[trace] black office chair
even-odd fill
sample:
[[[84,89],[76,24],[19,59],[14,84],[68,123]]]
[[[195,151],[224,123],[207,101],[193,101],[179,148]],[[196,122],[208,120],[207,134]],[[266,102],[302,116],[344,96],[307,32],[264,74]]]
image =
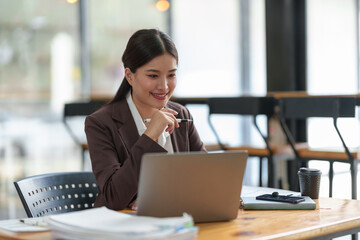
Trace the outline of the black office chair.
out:
[[[273,154],[274,149],[271,147],[267,136],[264,135],[260,129],[257,123],[257,117],[260,115],[264,115],[270,118],[274,114],[275,100],[273,97],[258,97],[250,96],[248,97],[239,97],[217,98],[209,98],[208,102],[209,106],[209,110],[208,121],[211,128],[219,144],[223,150],[247,150],[249,156],[259,157],[260,161],[259,178],[259,185],[262,186],[262,162],[263,158],[267,158],[268,162],[268,187],[275,187],[275,179],[276,175],[273,160]],[[247,146],[231,147],[224,145],[211,120],[211,116],[215,114],[229,114],[244,115],[252,116],[253,124],[258,132],[261,136],[267,146],[264,148]]]
[[[75,130],[71,125],[69,120],[74,117],[82,117],[84,118],[97,110],[107,103],[109,101],[103,100],[90,100],[92,101],[78,102],[66,103],[64,107],[63,118],[63,122],[67,130],[72,138],[75,142],[75,143],[81,147],[82,153],[82,168],[80,169],[84,169],[86,157],[85,156],[87,149],[88,151],[88,146],[86,142],[79,137],[84,134],[84,127]],[[80,135],[75,133],[80,133],[78,132],[83,133]]]
[[[81,210],[85,209],[92,208],[98,192],[97,184],[94,176],[92,172],[66,172],[52,173],[28,177],[18,181],[14,182],[14,184],[28,217],[39,217],[49,215]]]
[[[337,119],[340,117],[355,117],[355,97],[295,97],[293,98],[283,98],[279,99],[279,111],[280,123],[297,161],[295,165],[295,172],[302,166],[307,166],[310,160],[320,160],[329,162],[329,196],[332,197],[333,175],[334,175],[333,164],[335,162],[350,163],[352,198],[357,199],[357,151],[351,152],[347,146],[337,126]],[[307,147],[298,147],[298,146],[287,124],[287,120],[290,121],[301,119],[307,119],[311,117],[332,118],[334,127],[340,140],[341,140],[344,150],[342,151],[333,151],[317,149],[310,149]],[[298,187],[298,178],[294,177],[295,186]]]

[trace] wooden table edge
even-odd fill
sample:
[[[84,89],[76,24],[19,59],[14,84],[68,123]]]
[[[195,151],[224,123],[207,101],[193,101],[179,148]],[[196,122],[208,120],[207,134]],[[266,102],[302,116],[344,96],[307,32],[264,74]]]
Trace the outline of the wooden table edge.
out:
[[[309,227],[302,229],[295,230],[287,232],[283,232],[278,234],[275,234],[270,236],[260,237],[259,239],[279,240],[296,239],[309,239],[316,238],[329,235],[330,234],[340,233],[349,230],[356,228],[359,228],[360,224],[360,219],[359,217],[355,217],[353,218],[344,220],[331,223],[325,224],[319,228],[318,226]],[[334,225],[336,225],[336,228],[334,228]]]

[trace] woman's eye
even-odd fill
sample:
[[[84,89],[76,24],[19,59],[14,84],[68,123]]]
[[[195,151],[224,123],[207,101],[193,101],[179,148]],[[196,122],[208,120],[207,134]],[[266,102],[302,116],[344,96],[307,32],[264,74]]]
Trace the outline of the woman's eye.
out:
[[[170,74],[169,77],[172,78],[176,77],[176,74]]]
[[[147,75],[151,78],[156,78],[158,76],[156,75]]]

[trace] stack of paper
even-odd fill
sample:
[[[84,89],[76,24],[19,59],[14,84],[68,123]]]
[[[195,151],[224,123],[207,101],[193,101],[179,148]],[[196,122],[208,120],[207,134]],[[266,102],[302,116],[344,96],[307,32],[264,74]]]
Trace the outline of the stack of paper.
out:
[[[193,239],[197,237],[198,228],[194,226],[192,217],[186,213],[181,217],[162,218],[146,217],[137,216],[110,210],[104,207],[86,210],[49,216],[48,221],[48,225],[51,230],[54,238],[69,239],[125,239],[130,240],[169,239]]]

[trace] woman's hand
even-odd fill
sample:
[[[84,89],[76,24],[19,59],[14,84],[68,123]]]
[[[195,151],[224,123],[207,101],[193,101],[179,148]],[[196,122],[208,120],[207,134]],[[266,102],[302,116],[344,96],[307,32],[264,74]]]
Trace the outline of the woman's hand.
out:
[[[168,132],[171,134],[176,126],[177,129],[179,126],[179,124],[176,119],[175,115],[179,114],[175,111],[169,108],[163,108],[152,115],[150,123],[147,124],[147,130],[143,133],[155,141],[157,141],[157,140],[164,130]]]
[[[137,211],[137,199],[135,199],[131,204],[130,202],[129,207],[132,209],[130,210]]]

